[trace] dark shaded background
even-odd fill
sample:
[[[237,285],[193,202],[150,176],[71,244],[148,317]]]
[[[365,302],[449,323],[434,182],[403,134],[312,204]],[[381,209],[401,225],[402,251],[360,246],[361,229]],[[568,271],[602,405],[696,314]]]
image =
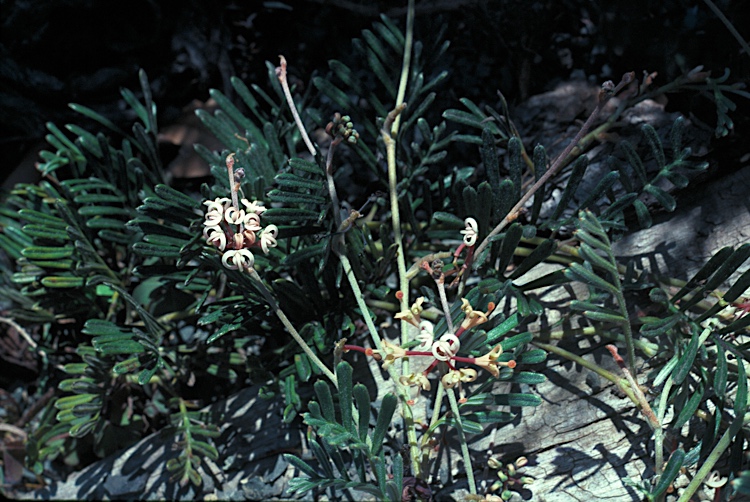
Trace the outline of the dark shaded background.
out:
[[[123,87],[138,90],[137,71],[143,67],[151,80],[161,126],[176,120],[185,106],[194,99],[206,101],[209,88],[217,88],[232,97],[229,76],[236,75],[247,81],[266,86],[266,60],[275,63],[282,52],[290,62],[290,73],[302,87],[315,72],[326,72],[328,58],[345,59],[351,40],[385,12],[403,27],[406,1],[378,0],[309,0],[288,2],[181,0],[32,0],[22,1],[0,0],[0,181],[4,181],[23,159],[31,166],[45,134],[46,121],[61,125],[73,121],[94,127],[66,106],[71,102],[83,104],[125,125],[131,122],[118,90]],[[732,69],[732,81],[746,80],[750,72],[750,55],[741,53],[740,45],[702,0],[533,1],[417,0],[416,38],[427,40],[443,27],[452,45],[444,65],[453,69],[451,80],[440,93],[434,111],[457,106],[458,97],[468,97],[478,103],[494,103],[499,89],[512,105],[559,82],[577,74],[598,82],[610,78],[617,80],[625,71],[658,71],[657,83],[664,83],[701,63],[718,76],[728,67]],[[712,126],[715,122],[714,106],[704,98],[672,96],[670,105]],[[749,1],[715,1],[745,39],[749,39]],[[747,103],[738,103],[735,133],[718,144],[732,147],[747,130]]]

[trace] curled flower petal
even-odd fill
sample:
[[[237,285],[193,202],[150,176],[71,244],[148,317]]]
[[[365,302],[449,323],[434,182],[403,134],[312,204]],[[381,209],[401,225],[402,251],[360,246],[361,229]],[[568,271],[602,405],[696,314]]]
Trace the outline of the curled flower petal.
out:
[[[204,226],[215,226],[220,224],[223,219],[223,210],[211,210],[206,213],[205,217]]]
[[[203,204],[207,206],[207,212],[216,211],[223,213],[229,206],[230,200],[229,198],[224,197],[222,198],[217,198],[213,200],[206,200]]]
[[[250,230],[243,230],[242,234],[244,238],[244,244],[245,246],[249,246],[253,245],[256,241],[257,237],[255,232]]]
[[[230,224],[240,224],[244,223],[245,215],[244,211],[231,206],[225,210],[224,215],[225,221]]]
[[[241,202],[245,207],[246,212],[255,214],[260,215],[268,209],[264,207],[264,203],[256,200],[252,202],[248,201],[248,199],[242,199]]]
[[[238,270],[241,272],[252,267],[254,263],[254,256],[248,249],[240,249],[238,250],[230,250],[225,252],[222,258],[223,265],[228,268],[234,270]]]
[[[260,236],[260,240],[262,251],[263,249],[264,254],[268,254],[270,248],[277,247],[277,242],[276,238],[278,234],[278,229],[276,225],[271,224],[266,227],[263,231]]]
[[[466,245],[471,247],[475,245],[478,238],[478,224],[474,218],[469,217],[465,219],[466,228],[459,232],[464,235],[463,241]]]
[[[426,320],[422,320],[419,324],[420,332],[417,337],[421,344],[415,350],[421,351],[425,351],[430,349],[433,343],[434,339],[434,327],[431,322]]]
[[[450,389],[457,385],[461,381],[460,374],[458,371],[451,370],[444,375],[441,380],[442,384],[446,389]]]
[[[206,226],[203,232],[203,236],[208,244],[217,247],[219,250],[224,251],[226,247],[226,241],[227,243],[226,235],[219,226]]]
[[[456,355],[460,347],[460,341],[455,335],[448,333],[442,336],[439,341],[434,342],[432,346],[432,353],[435,358],[440,361],[447,361]]]
[[[260,217],[255,213],[247,213],[243,220],[244,228],[251,231],[255,232],[261,229],[260,221]]]
[[[474,310],[467,299],[462,298],[462,303],[461,310],[465,313],[465,317],[461,325],[463,331],[470,329],[477,325],[487,322],[489,315],[495,307],[494,303],[490,302],[488,306],[488,310],[486,313]]]
[[[460,382],[471,382],[477,379],[477,371],[472,368],[462,368],[458,370],[460,377]]]

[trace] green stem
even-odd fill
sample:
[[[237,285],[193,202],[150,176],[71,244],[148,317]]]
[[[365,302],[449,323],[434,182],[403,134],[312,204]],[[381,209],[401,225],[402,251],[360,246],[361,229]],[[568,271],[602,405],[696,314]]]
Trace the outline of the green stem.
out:
[[[452,412],[456,420],[457,428],[459,436],[459,440],[469,487],[470,494],[474,495],[477,493],[476,488],[476,484],[474,479],[472,463],[465,435],[462,424],[460,413],[453,389],[448,389],[446,393],[448,397]],[[442,380],[440,384],[442,387]]]
[[[403,103],[389,113],[381,133],[386,147],[388,171],[389,191],[392,224],[394,235],[394,241],[397,247],[397,263],[399,282],[399,288],[402,293],[400,303],[401,311],[408,311],[409,301],[409,283],[407,276],[398,202],[397,185],[396,143],[391,133],[390,127],[405,107]],[[402,323],[401,332],[401,344],[408,343],[408,327],[406,323]],[[408,362],[404,361],[404,374],[408,373]]]
[[[404,101],[406,90],[408,83],[409,73],[411,62],[411,57],[413,41],[415,10],[415,0],[408,0],[405,41],[404,46],[404,52],[400,77],[399,86],[396,102],[396,107],[399,107]],[[391,130],[391,135],[395,137],[397,135],[400,123],[400,117],[396,117]]]
[[[337,376],[321,361],[297,331],[280,308],[260,277],[255,269],[250,269],[250,275],[258,283],[258,288],[271,308],[294,339],[313,363],[329,378],[336,388],[338,388]]]
[[[302,138],[310,153],[314,158],[316,154],[316,150],[311,141],[302,122],[291,95],[287,79],[287,62],[284,56],[280,56],[280,66],[276,68],[276,74],[282,87],[286,100]]]
[[[624,296],[622,293],[622,287],[618,274],[610,274],[614,279],[614,284],[616,288],[615,296],[621,316],[626,320],[621,325],[624,331],[629,368],[632,375],[636,375],[635,353],[634,346],[634,340],[627,310],[627,307]]]
[[[659,476],[662,472],[664,463],[663,446],[663,431],[661,428],[655,431],[655,473]],[[669,394],[673,385],[673,381],[670,375],[665,383],[660,396],[659,405],[657,412],[657,418],[660,424],[663,424],[667,406]]]
[[[744,425],[744,416],[736,416],[719,441],[715,446],[704,463],[700,468],[687,487],[685,488],[677,502],[688,502],[709,474],[724,452],[729,446],[732,440]]]
[[[410,397],[407,388],[400,382],[399,377],[394,366],[391,366],[388,371],[395,385],[397,392],[401,398],[402,402],[402,411],[404,418],[407,439],[410,446],[410,453],[412,464],[412,471],[417,478],[420,475],[419,450],[414,422],[412,409],[407,403]],[[341,253],[339,256],[346,276],[353,291],[354,296],[366,325],[371,335],[373,342],[378,350],[382,350],[382,342],[372,319],[370,315],[363,295],[355,276],[350,262],[345,254]]]

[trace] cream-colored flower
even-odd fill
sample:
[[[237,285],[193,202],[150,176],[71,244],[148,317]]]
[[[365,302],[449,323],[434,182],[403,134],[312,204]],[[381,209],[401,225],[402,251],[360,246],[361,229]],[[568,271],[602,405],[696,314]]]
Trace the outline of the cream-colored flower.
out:
[[[470,383],[477,379],[477,371],[471,368],[461,368],[456,370],[451,370],[444,375],[441,380],[443,384],[446,388],[451,388],[460,383]]]
[[[264,207],[264,203],[256,200],[251,202],[247,199],[242,198],[241,202],[245,207],[246,212],[255,214],[260,215],[268,209]]]
[[[461,380],[459,371],[450,370],[441,378],[441,382],[446,389],[451,389],[455,386],[460,383]]]
[[[516,362],[512,360],[505,362],[499,362],[498,359],[503,352],[502,347],[499,343],[489,352],[483,356],[475,359],[473,364],[474,364],[490,372],[495,377],[499,377],[499,366],[506,366],[512,368],[516,367]]]
[[[229,206],[230,200],[229,198],[224,197],[222,198],[217,198],[213,200],[207,200],[202,203],[207,206],[207,212],[216,211],[223,213]]]
[[[210,227],[216,226],[220,224],[223,220],[223,211],[217,210],[209,210],[205,215],[204,225]]]
[[[232,206],[230,206],[225,210],[224,214],[224,218],[227,223],[239,225],[244,223],[245,216],[245,212]]]
[[[260,235],[260,239],[261,247],[265,255],[269,253],[269,248],[277,247],[277,243],[278,227],[272,224],[265,227]]]
[[[203,236],[207,243],[216,247],[223,252],[225,250],[227,241],[225,232],[218,226],[206,226],[203,232]]]
[[[426,299],[424,297],[420,297],[416,299],[414,304],[408,310],[397,313],[394,317],[407,322],[418,328],[420,328],[421,319],[420,315],[423,310],[422,305]]]
[[[258,214],[254,213],[247,213],[244,218],[243,222],[245,230],[247,230],[255,232],[261,229],[260,218]]]
[[[225,252],[222,258],[222,262],[225,267],[242,272],[247,269],[251,269],[254,263],[254,256],[248,249],[240,249],[238,250],[229,250]]]
[[[456,355],[460,347],[460,342],[458,337],[450,333],[446,333],[441,337],[439,341],[433,342],[431,350],[434,357],[440,361],[447,361]]]
[[[470,247],[475,245],[478,238],[478,224],[474,218],[469,217],[464,220],[466,226],[464,230],[459,232],[464,235],[463,240],[464,244]]]
[[[487,322],[489,315],[495,307],[494,303],[490,302],[488,310],[486,313],[474,310],[467,299],[462,298],[462,303],[461,310],[465,313],[465,317],[460,327],[465,331],[483,323]]]
[[[399,377],[399,381],[404,385],[412,386],[416,385],[421,389],[427,391],[431,391],[431,385],[424,373],[421,372],[417,373],[413,373]]]
[[[392,343],[387,340],[382,340],[382,350],[374,350],[373,353],[379,355],[382,359],[382,366],[384,370],[387,370],[389,366],[398,359],[405,357],[407,351],[398,345]]]

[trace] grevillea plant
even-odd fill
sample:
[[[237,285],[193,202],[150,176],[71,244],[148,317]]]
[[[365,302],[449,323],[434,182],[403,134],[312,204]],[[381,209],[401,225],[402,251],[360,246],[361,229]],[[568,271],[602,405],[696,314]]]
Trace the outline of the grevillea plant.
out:
[[[737,273],[750,256],[750,244],[720,250],[687,282],[657,276],[617,257],[612,244],[627,231],[652,225],[652,212],[675,210],[674,190],[683,188],[708,165],[694,160],[683,139],[685,119],[674,121],[667,145],[651,125],[642,125],[639,145],[621,141],[611,149],[604,172],[590,173],[585,150],[604,132],[617,127],[624,109],[655,94],[683,89],[712,95],[715,100],[722,134],[728,127],[729,94],[743,96],[739,86],[697,69],[657,89],[650,74],[639,82],[632,72],[601,86],[591,114],[561,153],[550,160],[543,145],[525,145],[501,96],[499,110],[461,99],[464,109],[431,110],[449,72],[437,68],[449,45],[438,36],[427,45],[414,40],[414,2],[410,0],[405,32],[385,16],[354,42],[350,61],[330,60],[330,73],[312,79],[311,91],[301,96],[287,84],[287,60],[268,65],[269,90],[231,79],[241,104],[211,90],[219,110],[196,114],[223,145],[221,152],[195,146],[212,171],[212,181],[189,193],[165,177],[157,149],[156,113],[145,74],[141,73],[141,98],[126,90],[122,95],[139,121],[127,132],[88,108],[72,106],[107,132],[92,133],[76,125],[48,126],[50,150],[41,152],[41,183],[17,185],[0,208],[0,244],[13,266],[3,273],[2,299],[9,305],[0,322],[14,328],[40,363],[40,418],[20,417],[9,431],[26,437],[27,466],[41,475],[47,462],[60,458],[79,467],[91,453],[103,457],[159,429],[172,435],[180,453],[166,464],[176,483],[201,485],[201,459],[219,460],[217,422],[194,408],[250,384],[260,384],[261,397],[283,399],[285,423],[306,426],[309,456],[284,455],[296,472],[288,487],[289,496],[343,495],[389,500],[429,500],[437,490],[448,489],[468,500],[506,500],[534,486],[524,470],[534,458],[503,458],[474,448],[474,438],[493,426],[499,429],[542,401],[533,391],[509,392],[510,386],[544,383],[540,368],[549,352],[577,363],[616,385],[644,414],[654,441],[640,447],[654,460],[641,480],[628,480],[649,500],[663,500],[682,469],[695,473],[679,499],[686,502],[704,484],[722,501],[748,488],[747,462],[741,457],[747,436],[748,299],[750,272]],[[540,329],[550,309],[535,293],[540,287],[581,284],[585,293],[567,305],[563,320],[577,321]],[[550,341],[583,337],[603,342],[621,369],[620,377]],[[445,447],[459,451],[459,473],[449,487],[442,484],[437,460]],[[476,166],[448,167],[454,147],[475,153]],[[684,425],[704,421],[707,433],[699,443],[678,433]],[[637,383],[645,359],[649,365],[646,394]],[[485,467],[495,473],[490,483],[475,477]]]

